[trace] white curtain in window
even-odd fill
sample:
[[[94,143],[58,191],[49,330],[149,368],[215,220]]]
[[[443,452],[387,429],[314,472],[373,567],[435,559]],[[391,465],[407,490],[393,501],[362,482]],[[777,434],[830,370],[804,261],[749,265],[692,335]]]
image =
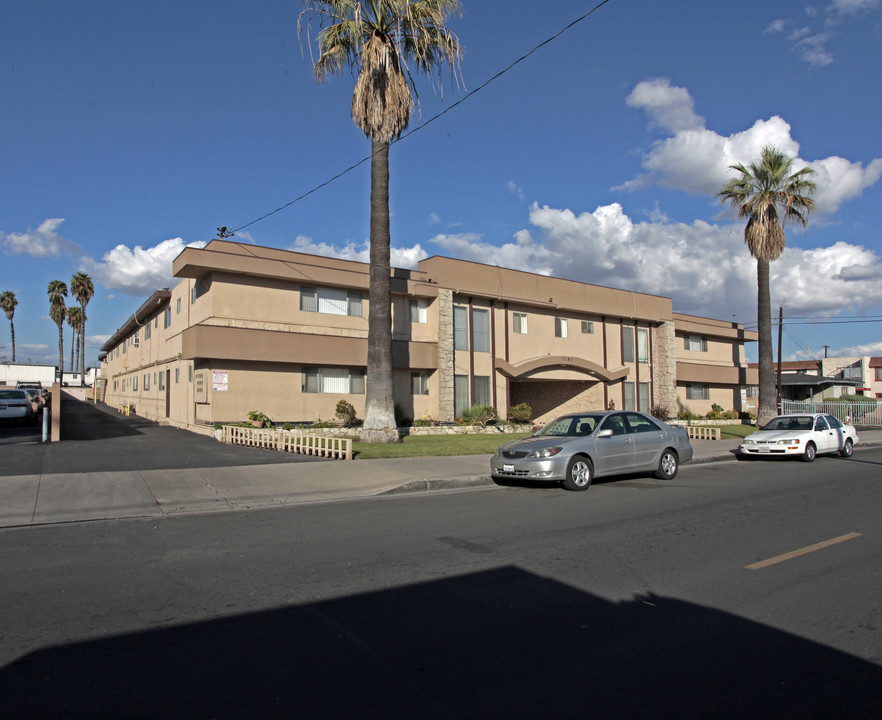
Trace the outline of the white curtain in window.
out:
[[[345,368],[323,368],[321,374],[321,392],[326,393],[337,393],[348,394],[350,389],[349,374],[349,370]]]
[[[327,288],[321,288],[318,292],[318,312],[339,315],[348,315],[348,294],[346,290],[333,289]]]

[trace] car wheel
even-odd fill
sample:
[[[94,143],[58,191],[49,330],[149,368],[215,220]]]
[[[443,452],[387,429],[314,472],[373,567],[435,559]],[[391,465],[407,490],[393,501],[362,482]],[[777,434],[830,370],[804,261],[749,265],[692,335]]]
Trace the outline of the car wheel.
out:
[[[813,462],[816,456],[816,447],[813,442],[809,442],[806,446],[805,450],[801,458],[805,462]]]
[[[677,475],[678,469],[678,456],[672,449],[665,449],[662,454],[659,461],[658,467],[655,473],[656,477],[663,480],[668,480],[672,479]]]
[[[853,444],[851,439],[846,439],[845,443],[842,448],[839,452],[840,456],[847,458],[853,456]]]
[[[562,482],[565,489],[573,491],[582,491],[587,489],[590,485],[593,478],[593,466],[590,460],[586,456],[576,455],[568,463],[565,480]]]

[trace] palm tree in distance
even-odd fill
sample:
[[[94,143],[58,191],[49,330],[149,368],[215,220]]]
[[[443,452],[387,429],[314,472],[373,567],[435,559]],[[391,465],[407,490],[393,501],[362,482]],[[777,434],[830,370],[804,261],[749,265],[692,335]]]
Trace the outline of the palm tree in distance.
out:
[[[787,222],[796,222],[806,227],[808,215],[815,209],[814,201],[809,197],[817,187],[811,178],[817,173],[809,166],[792,173],[793,160],[775,147],[763,147],[759,164],[729,166],[737,173],[717,194],[720,202],[729,204],[736,209],[738,219],[747,220],[744,237],[750,253],[757,260],[758,314],[758,348],[759,392],[757,420],[761,427],[776,414],[777,404],[772,346],[772,334],[769,263],[779,258],[785,248],[786,240],[783,227]]]
[[[301,33],[314,19],[320,27],[316,37],[318,56],[314,63],[314,72],[318,83],[351,67],[358,72],[351,105],[352,119],[371,141],[370,254],[369,317],[365,417],[360,439],[367,442],[398,442],[393,401],[388,147],[407,127],[413,105],[411,68],[422,71],[431,78],[440,77],[441,64],[446,62],[455,78],[462,52],[457,37],[445,27],[448,18],[461,12],[460,0],[307,0],[307,7],[301,14],[298,24]]]
[[[71,369],[77,368],[79,365],[80,356],[82,352],[82,345],[80,337],[84,323],[83,316],[84,314],[82,308],[78,306],[71,306],[66,308],[66,319],[68,324],[72,330],[71,353]],[[76,345],[76,353],[77,363],[74,362],[74,348]]]
[[[94,286],[90,276],[81,272],[77,272],[71,279],[71,293],[77,300],[82,310],[82,315],[79,328],[80,338],[80,360],[79,365],[81,380],[85,375],[85,349],[86,345],[85,338],[86,306],[94,294]]]
[[[15,349],[15,337],[13,317],[18,302],[14,293],[8,290],[0,293],[0,309],[2,309],[10,323],[11,342],[12,350],[12,361],[14,364],[16,360]]]
[[[56,324],[58,328],[59,356],[59,375],[60,381],[63,380],[64,367],[63,346],[63,326],[66,315],[66,306],[65,299],[68,294],[67,286],[63,281],[53,280],[48,285],[48,293],[50,301],[50,317]]]

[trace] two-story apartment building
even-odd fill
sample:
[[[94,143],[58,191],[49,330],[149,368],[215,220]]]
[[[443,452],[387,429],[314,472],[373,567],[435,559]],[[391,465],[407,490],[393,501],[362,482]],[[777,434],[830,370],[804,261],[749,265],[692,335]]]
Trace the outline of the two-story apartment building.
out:
[[[648,411],[654,405],[664,405],[673,413],[686,404],[695,412],[706,412],[714,402],[739,410],[745,376],[743,344],[756,336],[731,323],[675,314],[668,298],[608,288],[442,257],[421,260],[416,270],[392,268],[394,398],[405,417],[452,421],[472,404],[493,405],[503,417],[510,406],[527,402],[540,422],[570,410],[610,406]],[[172,290],[157,290],[101,348],[107,403],[131,402],[140,415],[192,429],[245,419],[249,410],[261,411],[281,423],[332,419],[337,401],[346,398],[363,418],[367,340],[369,269],[368,264],[218,240],[201,249],[187,247],[173,262],[173,273],[182,280]]]

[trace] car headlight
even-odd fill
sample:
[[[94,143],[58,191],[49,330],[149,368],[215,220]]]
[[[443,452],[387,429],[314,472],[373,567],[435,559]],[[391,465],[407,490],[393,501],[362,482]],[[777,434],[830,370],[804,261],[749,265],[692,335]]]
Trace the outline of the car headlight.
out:
[[[534,451],[529,457],[543,458],[547,458],[552,457],[558,454],[564,448],[560,447],[553,447],[549,448],[546,448]]]
[[[777,441],[777,444],[786,445],[792,445],[799,444],[799,440],[797,439],[784,439]]]

